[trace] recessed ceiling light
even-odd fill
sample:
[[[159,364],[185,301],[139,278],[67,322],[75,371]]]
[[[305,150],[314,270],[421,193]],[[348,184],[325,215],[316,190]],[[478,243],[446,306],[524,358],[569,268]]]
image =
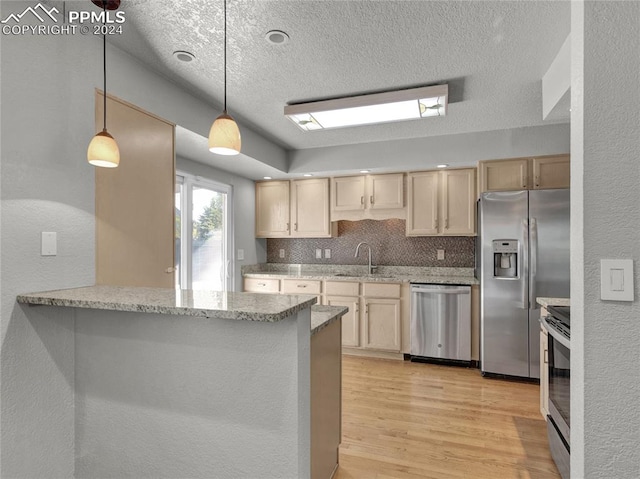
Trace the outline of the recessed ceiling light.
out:
[[[173,52],[173,56],[180,61],[189,63],[195,59],[195,55],[191,53],[186,51],[179,50]]]
[[[276,45],[281,45],[286,43],[289,41],[289,37],[287,33],[283,31],[277,30],[272,30],[267,33],[265,37],[269,43]]]
[[[302,175],[305,177],[312,177],[313,175],[314,174],[307,173]]]
[[[437,165],[437,168],[445,168],[449,166],[448,164],[441,164]]]
[[[365,170],[360,170],[360,173],[368,173],[371,171],[367,169],[363,169]]]
[[[268,180],[272,179],[272,177],[270,176],[264,176],[263,179]]]

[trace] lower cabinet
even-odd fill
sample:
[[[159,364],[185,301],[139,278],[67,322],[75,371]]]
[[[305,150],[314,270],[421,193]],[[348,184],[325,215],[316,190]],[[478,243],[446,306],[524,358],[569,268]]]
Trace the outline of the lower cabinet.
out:
[[[548,373],[549,375],[548,366],[548,333],[545,328],[541,326],[540,335],[540,411],[545,421],[549,412],[548,409],[549,394]]]
[[[280,279],[270,279],[248,278],[244,278],[243,285],[243,292],[264,293],[268,293],[275,294],[279,293],[280,289]]]
[[[347,306],[350,310],[342,319],[342,345],[347,348],[396,353],[400,353],[402,348],[401,284],[397,283],[362,282],[364,283],[332,281],[325,281],[325,305]]]

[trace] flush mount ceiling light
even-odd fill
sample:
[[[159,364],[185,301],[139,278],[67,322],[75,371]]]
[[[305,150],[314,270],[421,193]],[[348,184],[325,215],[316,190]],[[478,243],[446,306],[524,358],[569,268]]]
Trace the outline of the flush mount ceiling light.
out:
[[[120,157],[119,148],[113,136],[108,133],[106,120],[107,116],[107,100],[106,77],[106,33],[103,33],[103,130],[95,135],[88,146],[87,155],[87,160],[92,166],[113,168],[119,166]],[[93,3],[103,8],[103,32],[106,32],[106,10],[116,10],[119,6],[120,0],[92,0]]]
[[[269,43],[276,45],[281,45],[286,43],[289,41],[289,37],[287,33],[283,31],[277,30],[272,30],[267,33],[265,37]]]
[[[448,106],[448,84],[424,87],[335,99],[298,104],[284,106],[284,114],[299,127],[305,131],[310,131],[400,121],[446,115]]]
[[[192,61],[195,59],[195,55],[189,52],[181,50],[178,50],[173,52],[173,56],[178,60],[182,62],[187,62],[187,63]]]
[[[312,177],[313,175],[314,174],[307,173],[302,175],[305,177]]]
[[[227,114],[227,12],[227,2],[224,0],[224,107],[223,112],[213,123],[210,130],[208,142],[209,150],[213,153],[224,155],[236,155],[240,153],[241,147],[241,136],[238,126],[233,118]]]
[[[437,165],[437,168],[445,168],[449,166],[448,164],[441,164]]]

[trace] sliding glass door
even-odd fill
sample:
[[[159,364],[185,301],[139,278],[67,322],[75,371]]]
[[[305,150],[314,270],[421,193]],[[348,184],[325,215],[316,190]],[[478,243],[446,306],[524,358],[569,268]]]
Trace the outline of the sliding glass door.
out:
[[[182,289],[192,289],[225,291],[231,289],[233,272],[231,268],[232,244],[232,227],[231,223],[232,213],[231,186],[183,174],[178,174],[176,184],[175,210],[176,214],[176,286]]]

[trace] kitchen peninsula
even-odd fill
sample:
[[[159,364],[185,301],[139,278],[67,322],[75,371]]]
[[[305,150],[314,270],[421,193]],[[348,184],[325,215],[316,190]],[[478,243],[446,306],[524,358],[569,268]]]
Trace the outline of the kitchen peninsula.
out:
[[[19,295],[17,301],[22,304],[44,306],[36,314],[49,315],[52,307],[66,307],[75,320],[75,378],[75,413],[77,477],[264,477],[328,478],[336,466],[340,431],[340,320],[347,308],[312,306],[316,297],[307,295],[281,295],[101,286]],[[322,400],[314,400],[315,393],[322,395]]]

